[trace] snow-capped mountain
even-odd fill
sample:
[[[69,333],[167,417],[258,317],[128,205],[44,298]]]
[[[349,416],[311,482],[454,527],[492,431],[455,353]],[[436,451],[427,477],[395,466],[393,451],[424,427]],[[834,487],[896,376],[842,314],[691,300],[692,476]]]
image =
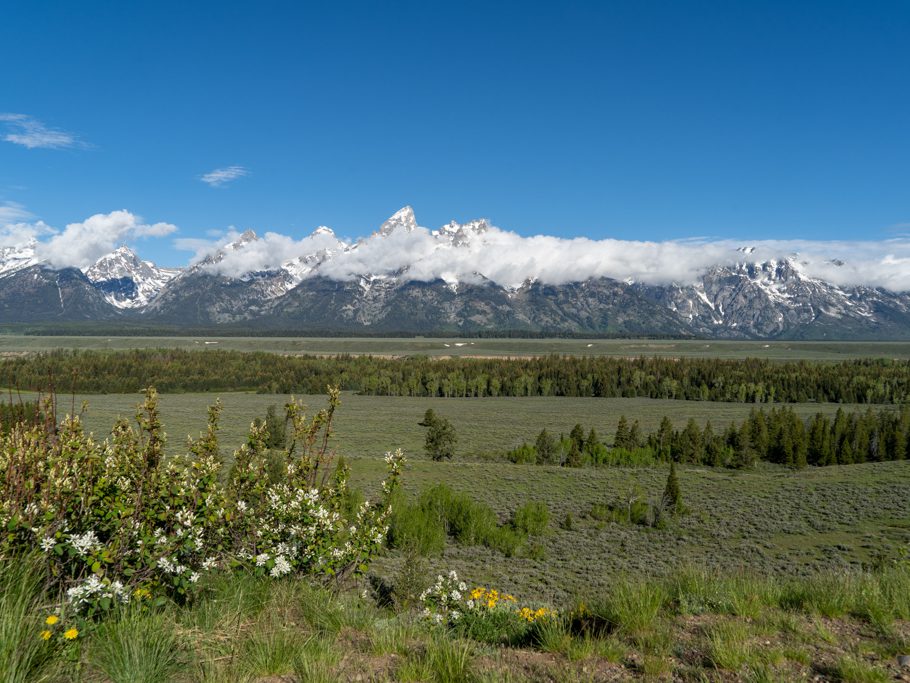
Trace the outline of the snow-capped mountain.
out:
[[[32,241],[22,246],[14,246],[0,247],[0,277],[8,275],[37,264],[38,260],[36,256],[36,242]]]
[[[143,261],[128,247],[122,246],[109,254],[105,255],[84,271],[85,276],[104,294],[104,298],[113,306],[123,309],[141,308],[149,303],[165,286],[169,282],[181,272],[179,269],[160,268],[150,261]]]
[[[910,339],[910,294],[875,287],[838,285],[810,274],[817,271],[798,256],[759,259],[760,249],[750,246],[730,250],[724,264],[704,268],[693,283],[661,284],[583,274],[598,270],[598,261],[589,259],[583,269],[570,259],[561,264],[570,276],[553,285],[539,269],[560,261],[548,252],[559,245],[550,237],[534,241],[544,249],[523,255],[511,253],[516,236],[491,226],[487,221],[451,222],[433,231],[419,225],[411,207],[403,207],[367,237],[353,242],[339,239],[330,228],[321,227],[299,240],[268,233],[244,232],[185,269],[162,269],[123,246],[86,269],[53,269],[37,260],[35,243],[0,249],[0,322],[26,321],[115,320],[125,323],[203,327],[229,325],[235,328],[320,333],[410,333],[490,331],[691,336],[729,338]],[[829,273],[850,265],[831,258],[824,265]],[[588,256],[576,249],[576,258]]]

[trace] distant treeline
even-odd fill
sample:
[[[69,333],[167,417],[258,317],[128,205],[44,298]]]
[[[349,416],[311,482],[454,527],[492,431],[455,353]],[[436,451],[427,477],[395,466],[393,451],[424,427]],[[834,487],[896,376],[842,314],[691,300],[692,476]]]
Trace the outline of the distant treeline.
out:
[[[885,359],[844,361],[839,363],[777,362],[759,359],[728,360],[693,358],[620,358],[553,356],[514,359],[436,358],[421,356],[394,358],[367,356],[285,356],[271,353],[210,350],[206,351],[165,349],[121,351],[57,351],[5,359],[0,366],[0,381],[17,388],[97,393],[134,392],[152,384],[162,392],[248,390],[270,393],[322,393],[329,384],[370,395],[428,397],[552,396],[573,397],[639,397],[749,403],[782,402],[895,403],[910,402],[910,362]]]
[[[606,465],[646,466],[669,461],[691,464],[743,468],[762,460],[795,468],[906,459],[910,453],[910,407],[906,406],[899,411],[886,409],[849,412],[839,409],[833,417],[819,413],[806,420],[801,419],[789,406],[766,410],[753,408],[748,419],[738,424],[734,423],[722,431],[716,431],[708,421],[703,429],[691,418],[683,430],[676,430],[668,417],[663,418],[657,431],[643,436],[636,420],[630,425],[624,415],[620,418],[611,449],[601,440],[593,429],[586,433],[579,423],[568,435],[557,438],[543,429],[532,443],[526,443],[508,453],[507,458],[518,463],[557,464],[567,466]]]

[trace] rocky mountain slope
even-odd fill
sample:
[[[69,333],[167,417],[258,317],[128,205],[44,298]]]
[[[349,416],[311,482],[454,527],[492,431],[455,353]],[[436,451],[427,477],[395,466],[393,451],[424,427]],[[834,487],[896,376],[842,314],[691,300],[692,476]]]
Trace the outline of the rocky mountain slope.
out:
[[[910,339],[910,294],[869,287],[843,287],[809,276],[797,257],[757,262],[746,248],[733,264],[705,269],[696,282],[659,285],[597,277],[557,285],[545,284],[533,276],[518,284],[499,284],[478,269],[465,273],[463,264],[488,263],[490,226],[486,221],[452,222],[432,232],[420,228],[409,206],[392,215],[375,233],[352,244],[338,239],[331,230],[322,226],[301,241],[297,256],[263,267],[267,241],[249,230],[186,269],[164,269],[142,260],[127,247],[120,247],[85,270],[50,268],[36,257],[36,244],[0,248],[0,322],[77,321],[118,321],[148,325],[205,326],[232,325],[299,332],[402,333],[513,331],[552,333],[695,336],[725,338]],[[439,276],[427,276],[425,262],[443,263]]]

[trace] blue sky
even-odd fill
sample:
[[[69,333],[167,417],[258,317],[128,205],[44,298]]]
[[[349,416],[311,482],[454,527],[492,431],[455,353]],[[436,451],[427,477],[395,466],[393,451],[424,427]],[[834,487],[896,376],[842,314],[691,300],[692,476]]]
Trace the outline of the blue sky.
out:
[[[405,203],[413,205],[422,226],[480,217],[521,234],[662,240],[702,237],[735,239],[882,240],[910,232],[910,3],[905,1],[705,2],[332,2],[317,6],[300,2],[8,2],[3,4],[0,38],[5,54],[0,87],[0,218],[46,222],[55,228],[123,208],[151,223],[174,223],[179,232],[138,242],[142,254],[168,265],[186,262],[188,254],[173,251],[172,239],[199,237],[234,226],[300,237],[322,223],[349,237],[365,235]],[[234,168],[235,178],[214,186],[201,179],[208,173]]]

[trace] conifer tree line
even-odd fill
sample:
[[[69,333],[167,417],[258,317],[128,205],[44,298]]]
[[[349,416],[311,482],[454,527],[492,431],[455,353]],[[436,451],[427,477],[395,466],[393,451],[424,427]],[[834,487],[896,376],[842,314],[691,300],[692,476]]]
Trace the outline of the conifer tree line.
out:
[[[779,362],[760,359],[729,360],[694,358],[621,358],[554,356],[514,359],[435,358],[423,356],[388,358],[365,356],[318,357],[217,350],[195,351],[164,349],[121,351],[57,351],[6,359],[0,362],[0,375],[7,386],[27,390],[96,393],[131,393],[153,384],[162,392],[248,390],[270,393],[320,394],[328,384],[367,395],[461,398],[509,396],[630,397],[759,403],[821,402],[883,404],[910,402],[910,362],[885,359],[851,360],[837,363]]]
[[[750,467],[760,460],[796,468],[907,459],[910,454],[910,405],[898,410],[885,409],[848,412],[839,408],[834,416],[817,413],[804,421],[788,405],[768,410],[753,408],[748,418],[740,423],[732,423],[725,429],[716,431],[709,420],[703,428],[691,417],[682,429],[676,429],[668,417],[663,417],[656,431],[643,435],[636,421],[629,423],[625,416],[620,416],[611,448],[599,438],[594,428],[587,433],[579,423],[567,435],[558,437],[543,429],[532,443],[525,443],[506,454],[513,462],[570,466],[639,465],[644,466],[665,462],[736,468]]]

